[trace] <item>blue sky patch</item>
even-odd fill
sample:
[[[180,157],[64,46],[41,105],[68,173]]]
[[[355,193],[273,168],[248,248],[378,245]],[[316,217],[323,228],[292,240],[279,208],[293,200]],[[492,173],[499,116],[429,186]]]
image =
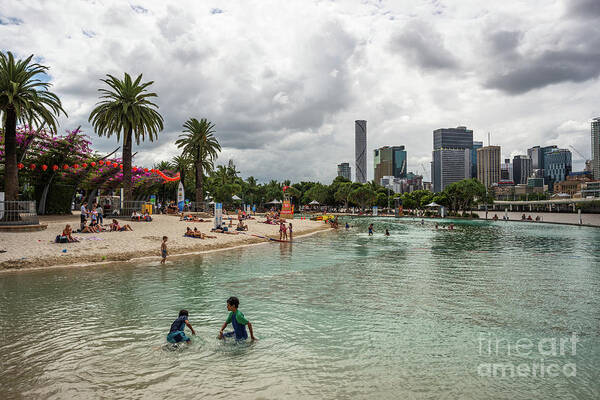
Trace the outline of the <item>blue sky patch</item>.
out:
[[[23,22],[24,21],[20,19],[15,17],[7,17],[0,15],[0,25],[21,25]]]

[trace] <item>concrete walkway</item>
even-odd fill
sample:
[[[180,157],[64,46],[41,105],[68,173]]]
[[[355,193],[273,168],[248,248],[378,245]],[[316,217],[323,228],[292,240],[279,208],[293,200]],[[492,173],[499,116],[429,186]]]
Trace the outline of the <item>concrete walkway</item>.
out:
[[[530,215],[535,220],[536,216],[540,216],[542,222],[560,223],[569,224],[579,224],[579,218],[577,213],[545,213],[525,212],[526,218]],[[584,225],[589,225],[600,226],[600,214],[588,214],[582,213],[582,220]],[[523,212],[507,212],[508,216],[512,221],[521,219]],[[491,211],[487,213],[489,219],[493,218],[494,214],[497,214],[500,221],[504,215],[504,211]],[[485,219],[485,211],[473,211],[477,213],[481,219]]]

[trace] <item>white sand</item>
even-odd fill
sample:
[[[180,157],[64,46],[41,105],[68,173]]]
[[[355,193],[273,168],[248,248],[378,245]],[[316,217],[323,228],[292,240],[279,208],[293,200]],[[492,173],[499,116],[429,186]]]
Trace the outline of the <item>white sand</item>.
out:
[[[261,223],[265,217],[257,216],[255,220],[244,221],[250,227],[246,234],[228,234],[210,233],[213,221],[198,223],[179,221],[179,217],[168,215],[155,215],[153,222],[130,222],[119,219],[119,224],[129,223],[134,231],[116,232],[106,232],[91,234],[73,233],[74,237],[81,239],[79,243],[54,243],[55,237],[61,233],[67,223],[75,229],[79,227],[79,213],[68,216],[41,217],[40,222],[49,226],[46,230],[34,232],[0,232],[0,250],[7,251],[0,254],[0,270],[44,267],[59,265],[129,260],[149,256],[159,260],[162,236],[168,236],[168,246],[169,256],[173,255],[228,248],[255,243],[265,242],[266,239],[255,237],[252,233],[279,239],[279,226]],[[295,237],[329,228],[322,222],[296,219],[292,221]],[[185,237],[184,233],[187,226],[197,227],[199,231],[217,236],[216,239],[202,239]],[[111,219],[104,219],[106,225]],[[233,220],[235,228],[237,220]]]

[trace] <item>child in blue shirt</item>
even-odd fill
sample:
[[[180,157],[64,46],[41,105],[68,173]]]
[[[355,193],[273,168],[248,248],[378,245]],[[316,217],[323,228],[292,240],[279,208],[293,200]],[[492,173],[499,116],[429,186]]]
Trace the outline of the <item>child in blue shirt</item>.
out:
[[[250,333],[251,340],[257,340],[253,334],[252,324],[245,318],[241,311],[238,310],[239,304],[239,298],[232,296],[227,301],[227,308],[230,312],[220,331],[218,338],[221,339],[225,337],[234,337],[237,342],[248,338],[248,335],[246,331],[246,324]],[[232,324],[234,331],[225,333],[223,332],[229,323]]]
[[[174,343],[185,342],[190,345],[191,341],[190,338],[188,338],[184,332],[186,324],[193,334],[191,335],[195,335],[195,332],[188,320],[189,314],[187,310],[181,310],[177,319],[172,323],[169,334],[167,336],[167,341],[170,343]]]

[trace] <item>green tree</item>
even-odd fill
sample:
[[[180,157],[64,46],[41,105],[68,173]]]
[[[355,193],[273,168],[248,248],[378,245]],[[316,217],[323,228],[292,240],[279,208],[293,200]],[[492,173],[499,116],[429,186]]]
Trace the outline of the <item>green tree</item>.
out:
[[[320,183],[317,183],[305,192],[302,199],[304,204],[307,204],[314,200],[318,201],[322,205],[327,203],[328,198],[329,194],[328,191],[328,187]]]
[[[348,181],[349,182],[344,182],[339,185],[337,190],[334,195],[334,199],[338,202],[340,202],[344,204],[344,208],[348,209],[348,206],[349,196],[353,189],[352,188],[352,184]]]
[[[370,186],[366,184],[354,190],[349,194],[349,200],[358,205],[359,205],[362,210],[366,207],[371,205],[376,199],[376,194]]]
[[[116,134],[118,140],[123,137],[122,159],[123,169],[124,201],[132,201],[132,149],[134,135],[137,146],[147,137],[151,142],[158,137],[158,133],[163,130],[163,117],[157,112],[158,106],[149,100],[154,97],[158,97],[156,93],[148,92],[147,89],[154,81],[142,83],[142,73],[133,81],[129,74],[125,73],[123,81],[109,74],[107,79],[101,79],[110,89],[98,89],[101,100],[92,111],[88,120],[94,128],[99,136],[109,136]]]
[[[204,172],[212,170],[214,164],[214,160],[222,149],[214,135],[214,124],[203,118],[199,121],[195,118],[190,118],[184,125],[184,134],[180,135],[178,140],[175,142],[179,148],[183,148],[183,154],[191,158],[195,168],[195,180],[196,190],[195,197],[197,206],[204,201],[203,185],[204,181]]]
[[[5,154],[4,153],[5,165],[4,182],[5,198],[8,202],[18,200],[19,185],[17,161],[16,122],[40,125],[47,124],[52,130],[56,131],[57,119],[61,111],[66,115],[58,96],[48,91],[50,84],[37,79],[38,74],[46,74],[48,67],[35,63],[31,63],[33,55],[24,60],[16,60],[11,52],[4,53],[0,51],[0,110],[3,115]]]
[[[184,187],[186,186],[186,177],[187,173],[193,165],[193,161],[189,156],[183,154],[175,157],[171,161],[171,168],[180,173],[180,178],[181,182]]]

